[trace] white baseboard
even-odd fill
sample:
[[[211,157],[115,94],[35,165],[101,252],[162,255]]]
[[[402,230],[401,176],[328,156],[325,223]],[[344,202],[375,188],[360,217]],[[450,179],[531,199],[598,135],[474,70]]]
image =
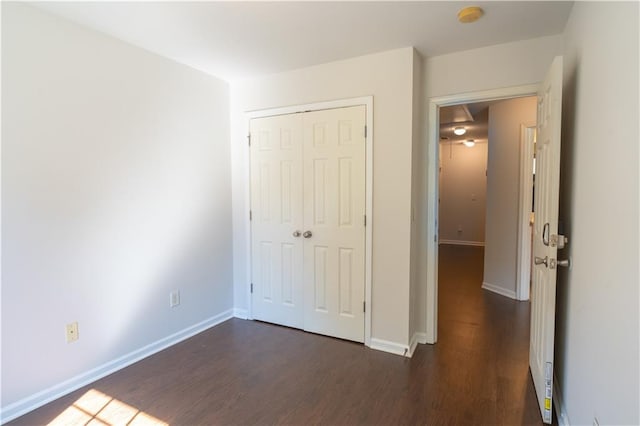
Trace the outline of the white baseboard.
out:
[[[415,332],[412,337],[410,342],[409,347],[408,357],[412,357],[413,354],[416,348],[418,343],[422,344],[426,344],[427,342],[427,338],[426,333],[420,332]]]
[[[513,290],[503,289],[505,288],[490,283],[484,282],[483,281],[482,288],[487,290],[515,300],[517,300],[515,291]]]
[[[371,338],[371,343],[370,348],[373,349],[390,353],[403,356],[409,356],[410,350],[409,346],[400,344],[395,342],[386,341],[381,339]]]
[[[563,403],[562,395],[558,387],[559,383],[556,377],[554,371],[553,386],[553,401],[555,408],[556,415],[558,422],[558,426],[570,426],[570,422]]]
[[[233,310],[230,309],[159,340],[81,374],[1,408],[0,409],[0,424],[3,424],[29,412],[95,381],[124,368],[132,364],[223,322],[233,317]]]
[[[475,246],[484,247],[485,243],[481,241],[473,241],[455,240],[439,239],[439,244],[455,245],[470,246]]]
[[[247,318],[248,320],[248,310],[244,309],[234,308],[233,311],[233,317],[246,320]]]

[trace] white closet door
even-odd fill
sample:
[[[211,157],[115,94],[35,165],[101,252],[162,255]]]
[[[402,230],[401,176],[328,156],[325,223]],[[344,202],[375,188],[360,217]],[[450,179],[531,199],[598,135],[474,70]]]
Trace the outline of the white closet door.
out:
[[[256,319],[297,328],[304,328],[303,315],[304,303],[302,281],[302,249],[303,239],[293,233],[302,230],[302,190],[302,114],[295,114],[255,119],[251,120],[250,128],[251,138],[251,207],[252,211],[251,230],[252,281],[253,285],[252,302],[252,315]]]
[[[304,329],[309,331],[360,342],[364,342],[364,333],[365,229],[364,219],[365,209],[365,106],[358,106],[305,113],[303,118],[304,128],[304,231],[311,233],[305,234],[303,267],[305,304],[304,315]]]

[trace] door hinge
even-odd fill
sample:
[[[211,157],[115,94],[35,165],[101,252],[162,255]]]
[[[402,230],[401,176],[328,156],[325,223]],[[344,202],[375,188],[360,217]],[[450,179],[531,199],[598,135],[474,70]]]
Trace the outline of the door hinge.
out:
[[[250,293],[253,293],[253,287],[254,287],[252,282],[251,284],[250,282]]]
[[[367,224],[367,217],[368,216],[364,215],[364,224],[365,228]]]
[[[249,215],[249,219],[251,222],[252,218],[252,210],[250,210]]]
[[[363,301],[363,312],[366,312],[366,301]]]
[[[368,130],[366,124],[364,127],[364,137],[367,138],[368,131],[366,130]]]
[[[249,148],[251,145],[251,135],[249,134],[247,136],[248,144]]]

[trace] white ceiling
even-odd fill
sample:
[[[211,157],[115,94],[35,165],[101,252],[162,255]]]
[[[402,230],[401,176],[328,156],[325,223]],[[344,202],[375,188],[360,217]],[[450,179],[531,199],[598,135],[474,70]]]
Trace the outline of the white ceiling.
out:
[[[229,81],[304,67],[401,47],[414,46],[424,56],[432,56],[507,42],[562,33],[573,2],[512,1],[472,2],[485,10],[485,16],[474,24],[459,24],[456,18],[457,10],[472,3],[431,1],[399,2],[233,2],[36,2],[37,7]]]

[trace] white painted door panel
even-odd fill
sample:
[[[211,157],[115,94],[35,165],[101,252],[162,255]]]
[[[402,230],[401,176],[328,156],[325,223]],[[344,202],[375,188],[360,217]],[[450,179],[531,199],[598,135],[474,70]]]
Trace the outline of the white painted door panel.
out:
[[[252,311],[253,318],[322,334],[360,342],[364,342],[365,259],[365,131],[366,111],[364,106],[357,106],[255,119],[251,120],[251,219]],[[295,231],[308,232],[307,237],[294,235]]]
[[[364,320],[365,226],[364,222],[365,204],[365,106],[311,112],[304,115],[304,230],[313,233],[304,242],[305,330],[360,342],[364,342]]]
[[[251,137],[251,249],[253,293],[252,298],[252,315],[256,319],[302,329],[304,303],[302,283],[302,237],[294,237],[294,232],[302,229],[302,118],[299,114],[252,119],[250,127]]]
[[[561,111],[562,97],[562,57],[556,57],[538,93],[535,192],[534,210],[535,214],[533,237],[534,266],[532,272],[530,352],[530,368],[542,416],[545,423],[551,423],[552,416],[553,368],[557,256],[558,250],[558,212],[559,196]]]

